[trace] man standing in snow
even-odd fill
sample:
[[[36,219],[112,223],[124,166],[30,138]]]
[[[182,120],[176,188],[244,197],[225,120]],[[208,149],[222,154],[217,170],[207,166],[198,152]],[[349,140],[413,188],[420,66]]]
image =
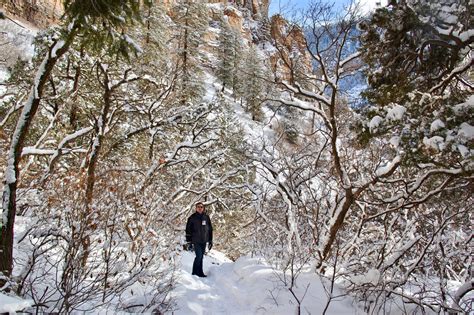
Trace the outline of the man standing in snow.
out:
[[[203,257],[205,252],[206,244],[208,242],[208,249],[211,250],[213,244],[212,241],[212,227],[210,219],[208,215],[204,213],[204,205],[201,201],[196,204],[196,212],[194,213],[188,218],[186,228],[186,241],[188,244],[188,248],[194,248],[196,256],[193,265],[192,275],[196,275],[200,277],[207,277],[203,272]]]

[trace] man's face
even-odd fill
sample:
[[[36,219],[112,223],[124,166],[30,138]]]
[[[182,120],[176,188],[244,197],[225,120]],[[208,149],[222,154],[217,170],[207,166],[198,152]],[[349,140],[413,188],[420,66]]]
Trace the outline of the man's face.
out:
[[[204,210],[204,205],[200,204],[199,204],[197,205],[196,206],[196,210],[200,215]]]

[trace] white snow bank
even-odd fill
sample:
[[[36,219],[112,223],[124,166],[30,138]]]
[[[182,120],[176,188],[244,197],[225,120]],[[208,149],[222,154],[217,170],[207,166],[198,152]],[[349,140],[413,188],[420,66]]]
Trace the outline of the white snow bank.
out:
[[[380,274],[379,270],[375,269],[369,269],[366,274],[360,275],[354,275],[351,277],[351,281],[356,284],[362,285],[363,284],[371,284],[375,285],[379,282],[380,278]]]
[[[0,293],[0,313],[15,313],[24,309],[31,306],[34,302],[31,300],[26,300],[16,297],[9,296],[2,293]]]
[[[204,259],[204,271],[209,277],[201,278],[190,274],[194,257],[194,253],[184,252],[181,259],[182,269],[179,276],[178,285],[173,295],[177,303],[177,309],[172,314],[231,314],[235,315],[260,314],[286,315],[296,313],[297,303],[288,289],[289,281],[285,284],[283,273],[274,269],[261,257],[241,257],[233,264],[219,252],[212,250]],[[322,280],[313,272],[308,271],[299,275],[294,289],[296,294],[302,301],[301,309],[312,314],[322,314],[328,298]],[[335,298],[330,304],[327,314],[349,314],[362,313],[352,305],[352,300],[346,296]],[[340,296],[342,291],[336,290],[333,296]],[[303,297],[307,288],[307,296]]]

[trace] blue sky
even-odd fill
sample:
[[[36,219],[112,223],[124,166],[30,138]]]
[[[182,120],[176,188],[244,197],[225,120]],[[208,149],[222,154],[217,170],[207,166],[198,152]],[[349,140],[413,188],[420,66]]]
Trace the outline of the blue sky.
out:
[[[312,1],[310,0],[271,0],[270,6],[269,13],[270,16],[280,11],[280,6],[284,13],[285,10],[286,11],[294,9],[303,9]],[[335,3],[336,6],[341,6],[349,1],[347,0],[323,0],[323,2],[331,3]]]
[[[269,16],[279,12],[281,7],[283,13],[290,11],[293,9],[304,9],[312,1],[319,1],[317,0],[270,0]],[[350,0],[320,0],[323,2],[330,3],[334,3],[336,8],[342,8],[346,4],[350,2]],[[376,0],[361,0],[365,7],[369,8],[375,5]],[[381,1],[384,2],[386,1]]]

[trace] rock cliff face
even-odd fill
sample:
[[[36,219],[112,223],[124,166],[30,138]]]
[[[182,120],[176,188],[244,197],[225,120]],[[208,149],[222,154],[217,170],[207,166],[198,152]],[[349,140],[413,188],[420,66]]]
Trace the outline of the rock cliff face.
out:
[[[242,37],[256,44],[262,41],[271,40],[278,50],[270,56],[270,62],[274,72],[279,74],[279,77],[283,80],[292,80],[289,76],[290,71],[287,66],[290,53],[294,54],[295,50],[299,52],[301,57],[300,61],[306,69],[311,69],[311,62],[306,50],[304,36],[303,32],[299,29],[290,27],[287,21],[282,17],[278,15],[272,17],[270,21],[268,19],[269,0],[208,0],[207,3],[220,3],[224,4],[223,9],[217,10],[216,7],[210,6],[210,16],[215,20],[221,19],[222,15],[226,16],[229,23],[233,28],[241,33]],[[45,28],[57,22],[63,12],[63,0],[2,0],[2,4],[0,4],[0,9],[10,17],[29,23],[38,28]],[[246,19],[251,17],[263,28],[258,33],[271,35],[271,39],[265,36],[259,38],[252,35],[252,31],[246,25]],[[155,0],[163,5],[170,8],[179,0]],[[210,36],[216,34],[207,34]]]
[[[268,18],[269,0],[208,0],[209,3],[215,3],[234,4],[238,6],[239,7],[243,7],[249,9],[255,17],[260,18]]]
[[[278,74],[279,80],[292,81],[290,68],[287,66],[294,63],[296,58],[301,71],[307,73],[311,73],[311,58],[306,48],[306,42],[304,33],[302,29],[298,27],[290,25],[281,15],[276,15],[271,18],[270,25],[271,38],[273,39],[274,44],[277,48],[277,52],[270,57],[270,61],[274,72]],[[294,59],[290,61],[290,55]]]
[[[301,28],[290,25],[283,17],[279,15],[274,15],[271,20],[271,34],[272,38],[276,40],[280,44],[284,46],[289,49],[294,48],[301,52],[306,50],[305,37],[303,32]]]
[[[250,9],[250,5],[251,7],[252,13],[258,17],[263,18],[268,18],[268,16],[269,0],[247,0],[243,2],[247,2],[249,3],[245,5]]]
[[[0,9],[10,16],[17,19],[27,22],[38,28],[44,28],[52,24],[57,22],[63,12],[62,0],[3,0],[0,4]],[[213,3],[234,4],[238,7],[246,8],[251,11],[255,18],[260,19],[264,19],[268,18],[269,0],[208,0],[207,3]],[[178,1],[176,0],[155,0],[158,2],[162,3],[166,6],[170,6]]]
[[[62,0],[1,0],[0,9],[10,17],[26,22],[38,28],[45,28],[52,24],[57,22],[63,12]]]

